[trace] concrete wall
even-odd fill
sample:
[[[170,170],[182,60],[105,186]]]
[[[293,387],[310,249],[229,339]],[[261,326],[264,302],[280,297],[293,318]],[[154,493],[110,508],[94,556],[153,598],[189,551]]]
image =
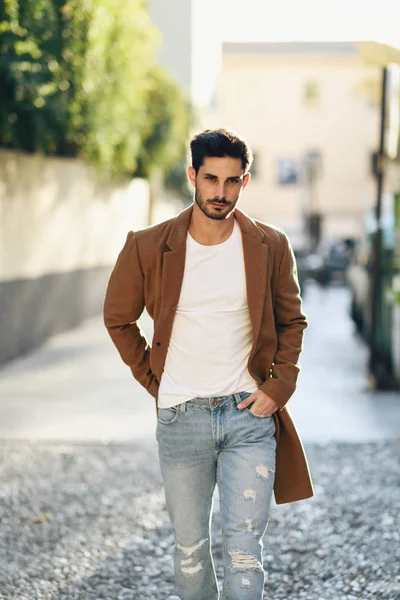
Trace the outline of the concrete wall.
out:
[[[222,54],[221,19],[221,8],[215,0],[159,0],[149,0],[149,13],[152,20],[162,34],[162,43],[160,47],[158,57],[160,62],[186,91],[191,99],[195,108],[198,122],[207,127],[214,115],[209,113],[214,107],[216,99],[216,86],[220,71]]]
[[[99,174],[80,161],[70,159],[50,158],[16,152],[0,150],[0,363],[8,360],[28,351],[51,335],[75,326],[85,318],[101,312],[108,277],[129,231],[147,226],[148,212],[148,183],[143,180],[102,181]],[[166,218],[174,212],[170,210],[163,213]]]
[[[192,0],[186,0],[149,0],[149,13],[150,17],[153,22],[161,32],[162,36],[162,42],[159,50],[158,57],[160,62],[171,74],[178,83],[191,95],[192,79],[192,46],[193,40],[192,25]]]

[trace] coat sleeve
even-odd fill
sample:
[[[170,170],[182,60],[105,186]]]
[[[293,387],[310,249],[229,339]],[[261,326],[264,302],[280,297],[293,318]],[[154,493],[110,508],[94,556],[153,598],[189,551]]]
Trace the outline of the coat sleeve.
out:
[[[271,371],[271,376],[259,388],[272,398],[281,411],[297,387],[296,383],[300,367],[298,360],[302,350],[303,340],[303,331],[308,325],[302,306],[295,255],[289,239],[281,229],[284,246],[279,268],[274,304],[275,327],[278,340],[278,345]]]
[[[157,397],[158,383],[150,367],[150,346],[144,334],[136,322],[142,314],[145,306],[144,291],[144,277],[140,263],[135,232],[129,231],[124,245],[118,256],[116,263],[111,273],[107,287],[103,307],[104,324],[124,363],[129,366],[134,377],[153,397]]]

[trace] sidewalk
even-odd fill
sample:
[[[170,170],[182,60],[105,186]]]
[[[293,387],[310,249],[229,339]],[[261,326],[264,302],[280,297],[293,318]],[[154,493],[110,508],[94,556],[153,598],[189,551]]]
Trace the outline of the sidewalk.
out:
[[[101,316],[86,321],[78,327],[62,334],[55,336],[40,348],[0,370],[0,439],[51,440],[85,441],[134,440],[154,437],[156,422],[155,401],[133,378],[129,369],[122,361],[105,328]],[[151,325],[149,317],[144,316],[141,320],[151,340]]]
[[[143,439],[154,439],[156,423],[155,401],[133,378],[130,371],[120,358],[99,316],[87,321],[77,328],[56,336],[28,356],[17,360],[0,370],[0,439],[91,441],[133,441]],[[348,315],[349,295],[347,289],[335,287],[324,290],[310,282],[305,295],[304,308],[310,324],[305,333],[298,387],[288,405],[303,440],[312,442],[341,441],[361,442],[395,438],[400,435],[400,393],[371,393],[366,391],[366,372],[367,350],[354,333],[354,327]],[[149,339],[152,335],[152,322],[145,314],[140,322]]]
[[[298,386],[288,405],[304,441],[313,442],[340,441],[361,442],[397,438],[400,434],[400,392],[368,392],[367,387],[367,375],[368,349],[355,332],[355,327],[350,317],[350,294],[345,287],[332,287],[324,290],[311,281],[305,294],[304,307],[309,323],[304,339],[304,350],[300,358],[301,371],[298,380]]]

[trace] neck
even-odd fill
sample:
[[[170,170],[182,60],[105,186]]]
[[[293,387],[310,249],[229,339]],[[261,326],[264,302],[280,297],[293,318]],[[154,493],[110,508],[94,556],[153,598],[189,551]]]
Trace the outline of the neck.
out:
[[[228,239],[232,233],[234,225],[234,211],[225,219],[220,220],[208,218],[197,205],[194,201],[192,214],[188,230],[191,236],[199,243],[203,245],[216,245],[221,243]]]

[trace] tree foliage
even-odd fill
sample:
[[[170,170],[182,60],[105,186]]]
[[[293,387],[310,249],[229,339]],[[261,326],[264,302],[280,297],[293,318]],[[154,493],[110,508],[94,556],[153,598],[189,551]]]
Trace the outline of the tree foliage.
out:
[[[142,130],[142,144],[138,159],[138,173],[145,177],[149,176],[152,166],[156,166],[167,171],[182,155],[185,149],[190,127],[190,117],[191,111],[190,102],[170,78],[159,66],[155,65],[148,76],[147,104],[150,108]]]
[[[141,0],[13,0],[0,0],[0,145],[11,148],[56,155],[84,157],[104,170],[117,173],[132,173],[138,169],[147,174],[152,163],[167,168],[187,138],[187,106],[178,88],[156,64],[155,53],[161,36],[149,19],[145,2]]]

